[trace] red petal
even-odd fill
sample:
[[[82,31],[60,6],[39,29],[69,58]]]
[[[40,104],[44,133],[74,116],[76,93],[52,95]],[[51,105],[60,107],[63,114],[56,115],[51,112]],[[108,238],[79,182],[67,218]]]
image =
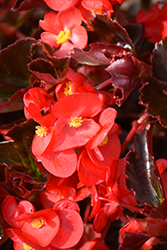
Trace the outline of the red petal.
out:
[[[56,37],[57,39],[57,37],[58,36],[52,33],[47,32],[43,32],[42,34],[41,32],[41,40],[45,43],[50,44],[48,45],[52,46],[56,48],[60,47],[59,43],[58,45],[57,43]]]
[[[84,228],[83,226],[83,222],[80,216],[76,211],[68,209],[63,209],[65,210],[61,210],[58,214],[60,219],[60,229],[59,231],[52,242],[51,243],[52,246],[62,248],[68,248],[72,247],[77,244],[82,236]]]
[[[60,22],[63,26],[64,27],[63,30],[67,29],[68,28],[71,32],[76,26],[80,26],[82,21],[81,12],[79,11],[80,10],[74,7],[70,7],[72,8],[69,8],[60,12],[59,11],[58,18]]]
[[[98,124],[92,119],[88,119],[84,118],[81,126],[77,128],[73,127],[71,127],[67,124],[57,135],[56,133],[55,139],[53,145],[53,150],[55,151],[59,151],[77,147],[85,145],[91,138],[93,134],[97,133],[97,132],[100,128]],[[57,131],[57,126],[55,123],[55,131]],[[56,123],[59,124],[59,123],[60,122]]]
[[[75,151],[73,150],[67,150],[57,153],[56,153],[52,151],[48,151],[41,156],[38,160],[41,161],[47,171],[54,175],[58,177],[68,177],[72,175],[76,170],[77,161],[77,157]]]
[[[53,210],[55,210],[57,212],[61,210],[67,209],[71,209],[76,211],[76,212],[80,213],[80,209],[77,203],[68,199],[63,199],[59,201],[58,201],[53,208]]]
[[[45,129],[47,130],[47,134],[45,136],[41,137],[37,135],[34,136],[32,144],[32,152],[34,156],[38,159],[45,151],[48,147],[52,140],[54,136],[54,133],[53,128],[47,128],[49,129]]]
[[[58,232],[60,226],[60,222],[59,217],[55,211],[51,211],[49,212],[43,216],[42,217],[42,212],[40,218],[42,218],[43,219],[45,224],[43,225],[39,228],[34,228],[31,223],[32,223],[33,220],[37,218],[38,219],[39,217],[34,218],[35,214],[34,213],[33,217],[27,220],[26,221],[23,225],[21,229],[21,231],[22,235],[31,240],[33,243],[38,245],[44,247],[50,244],[50,243]]]
[[[61,30],[63,30],[63,26],[61,24],[58,19],[58,14],[52,11],[45,13],[44,21],[40,20],[39,21],[39,26],[44,30],[47,32],[52,33],[56,35],[58,35]]]
[[[76,93],[72,95],[66,96],[60,99],[53,107],[53,113],[57,118],[62,117],[87,117],[92,117],[99,113],[102,107],[102,103],[98,95],[99,94],[90,93],[86,92],[88,93]]]
[[[79,27],[75,27],[72,31],[72,33],[69,39],[70,39],[70,40],[74,45],[74,46],[79,48],[82,49],[86,47],[87,46],[88,38],[86,29],[82,26],[77,26]]]
[[[71,6],[75,6],[77,4],[78,0],[60,0],[62,1],[55,0],[57,1],[53,0],[44,0],[45,3],[52,9],[58,11],[65,9]]]

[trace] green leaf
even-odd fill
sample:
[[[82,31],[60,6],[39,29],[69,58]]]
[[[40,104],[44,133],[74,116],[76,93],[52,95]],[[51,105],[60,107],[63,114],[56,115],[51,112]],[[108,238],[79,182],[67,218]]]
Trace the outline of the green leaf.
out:
[[[155,162],[153,158],[150,153],[150,148],[149,144],[151,140],[150,136],[148,136],[148,131],[144,130],[140,133],[135,135],[135,137],[133,147],[134,150],[129,152],[126,157],[126,159],[128,162],[126,166],[126,170],[125,172],[128,178],[126,179],[126,183],[129,190],[133,189],[135,192],[136,198],[138,203],[141,204],[147,204],[153,207],[158,207],[163,201],[161,184],[160,183],[160,178],[158,170]]]

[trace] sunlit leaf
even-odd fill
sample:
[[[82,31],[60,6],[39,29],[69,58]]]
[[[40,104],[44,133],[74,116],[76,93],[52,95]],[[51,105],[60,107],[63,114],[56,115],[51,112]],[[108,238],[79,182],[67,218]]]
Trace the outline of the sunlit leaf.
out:
[[[118,22],[114,21],[106,16],[104,15],[96,15],[96,16],[93,21],[91,21],[90,25],[92,26],[93,30],[99,38],[99,41],[108,44],[116,44],[129,49],[133,51],[135,51],[134,47],[130,38],[127,32],[126,31]]]
[[[155,77],[161,81],[167,82],[167,37],[160,42],[155,44],[155,49],[153,50],[152,61],[152,70]]]
[[[90,50],[88,51],[84,51],[78,48],[74,48],[74,52],[72,55],[72,60],[73,58],[76,62],[76,64],[80,64],[93,66],[102,65],[109,65],[111,59],[117,57],[121,56],[121,54],[125,56],[125,55],[129,53],[128,50],[124,49],[120,46],[114,45],[116,44],[108,45],[101,43],[95,43],[88,46],[90,46]],[[109,58],[107,56],[108,54]]]
[[[129,190],[134,190],[138,204],[147,204],[153,207],[157,207],[162,203],[163,199],[162,191],[160,183],[160,177],[158,176],[158,172],[156,164],[153,158],[150,153],[149,142],[150,139],[146,130],[144,130],[140,133],[135,135],[135,137],[133,147],[133,151],[131,151],[127,154],[126,159],[128,162],[126,166],[126,170],[125,172],[128,178],[126,179],[126,183]]]

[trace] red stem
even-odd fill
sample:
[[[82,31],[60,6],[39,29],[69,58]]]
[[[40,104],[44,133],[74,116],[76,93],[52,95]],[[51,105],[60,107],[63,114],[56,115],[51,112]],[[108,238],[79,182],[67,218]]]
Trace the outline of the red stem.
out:
[[[100,238],[102,242],[105,238],[107,234],[110,227],[111,223],[110,219],[109,219],[104,230],[103,231],[101,237]]]
[[[144,123],[144,122],[150,115],[146,113],[144,113],[135,123],[129,132],[126,138],[125,139],[125,140],[122,145],[121,155],[123,153],[129,143],[136,132],[139,126],[143,123]]]
[[[105,81],[96,86],[96,90],[100,90],[104,88],[110,84],[111,84],[111,78],[110,78]]]

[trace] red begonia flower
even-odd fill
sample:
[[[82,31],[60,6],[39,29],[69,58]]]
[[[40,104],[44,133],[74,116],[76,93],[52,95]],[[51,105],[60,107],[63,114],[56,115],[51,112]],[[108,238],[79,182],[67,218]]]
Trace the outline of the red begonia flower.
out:
[[[28,90],[24,96],[24,105],[25,103],[24,111],[26,119],[33,119],[38,123],[44,126],[51,126],[54,124],[55,120],[51,112],[51,109],[53,105],[55,102],[53,98],[47,94],[47,93],[44,89],[40,88],[33,88],[29,90]]]
[[[27,217],[21,228],[21,234],[25,237],[31,240],[32,243],[40,246],[45,247],[50,244],[50,243],[54,238],[58,232],[60,228],[60,221],[59,217],[56,212],[51,209],[44,209],[46,210],[42,210],[38,211],[31,215]]]
[[[58,177],[67,177],[71,175],[76,171],[77,161],[77,157],[75,152],[73,149],[65,150],[58,152],[53,151],[53,150],[52,146],[55,139],[55,132],[53,127],[49,128],[41,127],[39,127],[37,133],[34,138],[32,144],[32,152],[33,154],[36,158],[38,162],[42,162],[43,165],[46,170],[50,173]]]
[[[118,128],[116,124],[115,123],[116,114],[117,114],[116,110],[112,108],[107,108],[102,111],[99,118],[99,122],[98,122],[101,128],[98,132],[98,133],[94,135],[91,139],[86,145],[86,149],[89,156],[92,161],[97,167],[102,168],[100,167],[106,168],[111,164],[113,160],[118,160],[120,154],[121,146],[119,138],[115,132],[116,132]]]
[[[15,242],[16,249],[27,249],[35,249],[40,250],[59,249],[70,248],[77,244],[82,236],[83,232],[83,222],[79,214],[80,210],[78,204],[69,200],[64,199],[56,203],[53,209],[46,209],[35,212],[31,214],[27,215],[23,218],[19,217],[15,219],[23,222],[19,229],[11,228],[7,229],[6,231],[9,237]]]
[[[70,7],[70,8],[63,10],[57,14],[56,12],[47,12],[44,18],[44,21],[40,20],[39,24],[42,29],[46,31],[41,34],[41,39],[46,43],[54,47],[55,48],[59,48],[58,50],[54,52],[54,55],[58,57],[63,57],[67,55],[74,47],[78,47],[82,50],[87,44],[87,34],[86,29],[82,26],[81,25],[82,20],[80,11],[76,8],[74,7]]]
[[[59,178],[52,175],[48,182],[46,184],[46,190],[40,192],[40,200],[44,207],[45,208],[49,208],[53,207],[56,202],[62,199],[67,199],[75,201],[76,197],[76,191],[78,180],[77,175],[75,172],[72,176],[65,178]]]
[[[114,12],[112,6],[112,5],[109,0],[82,0],[82,2],[81,3],[84,8],[90,10],[95,14],[103,14],[107,12],[109,13],[110,12]]]
[[[153,6],[150,10],[146,11],[143,9],[139,10],[138,14],[137,12],[136,21],[138,23],[142,23],[144,24],[145,34],[144,36],[151,42],[154,43],[158,42],[167,35],[167,14],[166,16],[167,10],[167,4],[164,4],[161,9],[160,6],[160,1],[158,1],[155,6]]]
[[[79,2],[81,1],[79,0],[60,0],[62,1],[56,0],[44,0],[45,3],[52,9],[58,11],[60,11],[67,8],[74,6]]]
[[[55,90],[57,98],[58,99],[59,99],[65,96],[73,94],[77,92],[90,92],[97,93],[97,91],[93,88],[94,84],[92,80],[91,79],[86,77],[82,74],[79,72],[75,72],[70,68],[69,68],[66,79],[62,82],[57,85]]]
[[[90,186],[97,183],[101,182],[102,180],[101,181],[102,176],[97,173],[98,172],[94,173],[96,170],[96,166],[94,166],[94,164],[90,161],[88,155],[87,155],[85,150],[84,150],[79,159],[78,164],[78,169],[77,169],[79,181],[84,185],[89,187]],[[86,154],[85,160],[86,159],[88,158],[89,162],[88,163],[89,165],[87,169],[82,161],[82,154]],[[93,170],[95,171],[91,171],[91,165],[93,164]],[[100,173],[101,174],[102,170]]]
[[[52,111],[56,118],[59,118],[55,124],[55,139],[53,143],[53,150],[57,152],[63,150],[82,146],[86,144],[94,134],[96,134],[99,129],[99,125],[91,118],[99,113],[102,107],[102,102],[98,94],[90,93],[75,93],[75,94],[64,97],[59,100],[54,106]]]
[[[97,165],[92,162],[89,156],[86,151],[87,150],[83,150],[83,151],[80,156],[78,162],[78,175],[80,182],[86,186],[90,186],[94,184],[96,184],[105,180],[106,174],[106,173],[107,165],[105,170],[105,168],[101,168],[97,166]]]
[[[72,247],[77,244],[82,236],[84,228],[83,226],[83,222],[79,214],[75,210],[69,209],[64,209],[56,213],[58,213],[60,220],[60,228],[57,234],[51,243],[51,247],[52,246],[59,248],[67,248]]]
[[[72,175],[76,170],[77,162],[77,156],[74,150],[72,149],[68,149],[70,150],[65,150],[57,153],[51,150],[46,151],[43,155],[38,158],[38,161],[41,161],[47,171],[54,175],[58,177],[68,177]]]
[[[40,247],[39,245],[37,245],[32,243],[31,240],[21,234],[21,229],[19,228],[20,229],[13,228],[9,228],[5,230],[7,231],[6,232],[9,237],[14,243],[14,249],[17,250],[25,250],[27,247],[27,249],[36,250],[43,250],[47,248]]]
[[[19,217],[20,218],[24,217],[35,212],[35,208],[34,207],[30,202],[25,200],[21,201],[19,201],[16,197],[12,196],[7,196],[3,201],[1,209],[5,219],[9,225],[20,228],[23,223],[24,222],[20,221],[14,220]]]

